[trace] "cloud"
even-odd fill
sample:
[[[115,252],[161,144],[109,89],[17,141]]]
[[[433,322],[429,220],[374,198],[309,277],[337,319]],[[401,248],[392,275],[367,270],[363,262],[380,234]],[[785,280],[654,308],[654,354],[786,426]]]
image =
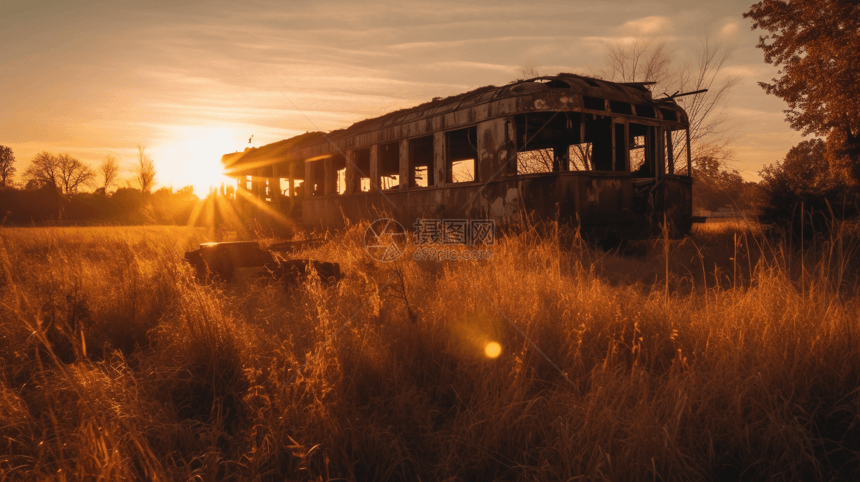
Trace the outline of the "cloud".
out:
[[[640,36],[657,36],[664,35],[672,31],[674,27],[672,20],[663,16],[650,16],[626,22],[620,29],[627,33]]]
[[[738,33],[739,29],[739,21],[732,19],[727,19],[719,29],[718,28],[717,35],[718,39],[726,41],[730,41],[735,39]]]
[[[443,62],[437,62],[435,65],[447,67],[452,67],[460,69],[472,69],[493,70],[508,73],[516,72],[517,67],[509,65],[464,61],[445,61]]]

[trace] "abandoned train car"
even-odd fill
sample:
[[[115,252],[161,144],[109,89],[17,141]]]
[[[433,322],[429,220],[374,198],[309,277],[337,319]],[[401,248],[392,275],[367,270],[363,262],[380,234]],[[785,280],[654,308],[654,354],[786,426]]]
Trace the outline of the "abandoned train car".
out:
[[[689,119],[672,97],[654,99],[646,83],[615,83],[566,73],[515,82],[501,87],[490,86],[373,118],[330,133],[313,132],[264,146],[222,156],[225,172],[236,180],[240,189],[308,227],[337,228],[347,219],[354,220],[391,216],[408,228],[418,219],[492,219],[503,226],[520,223],[525,215],[569,223],[595,239],[643,237],[666,219],[676,235],[689,231],[692,219]]]

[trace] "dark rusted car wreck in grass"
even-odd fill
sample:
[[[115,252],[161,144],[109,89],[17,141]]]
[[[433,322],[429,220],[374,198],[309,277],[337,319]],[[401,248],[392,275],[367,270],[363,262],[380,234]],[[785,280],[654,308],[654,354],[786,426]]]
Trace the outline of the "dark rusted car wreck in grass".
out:
[[[288,218],[309,228],[337,228],[348,220],[372,220],[387,214],[408,228],[418,219],[492,219],[501,227],[520,224],[526,215],[579,227],[584,234],[595,239],[647,237],[666,220],[675,235],[689,232],[692,215],[688,116],[672,98],[653,99],[646,83],[616,83],[569,74],[561,74],[511,83],[501,87],[491,86],[366,120],[327,134],[315,132],[222,157],[227,174],[237,180],[238,187]]]

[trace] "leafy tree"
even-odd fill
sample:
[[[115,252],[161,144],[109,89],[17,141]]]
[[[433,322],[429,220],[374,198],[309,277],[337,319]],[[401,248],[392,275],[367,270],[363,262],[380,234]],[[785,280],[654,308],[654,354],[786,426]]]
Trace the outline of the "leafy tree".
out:
[[[790,149],[783,160],[766,166],[760,171],[763,213],[768,220],[777,222],[791,220],[797,229],[797,217],[801,207],[807,212],[818,212],[824,217],[815,221],[815,231],[822,232],[828,229],[828,225],[821,220],[828,220],[831,213],[838,216],[853,216],[857,211],[853,196],[849,196],[845,177],[829,162],[828,149],[825,141],[818,139],[811,139],[802,142]],[[803,224],[811,221],[805,219]]]
[[[141,145],[138,145],[139,156],[138,157],[138,163],[135,167],[135,178],[142,192],[150,192],[156,181],[156,171],[153,160],[145,154],[145,147]]]
[[[836,186],[838,181],[832,176],[826,154],[826,143],[820,139],[810,139],[802,142],[790,149],[782,162],[778,162],[764,167],[760,172],[763,182],[769,192],[790,194],[800,199],[812,196],[819,196]]]
[[[11,179],[16,171],[14,166],[15,160],[13,152],[10,147],[0,145],[0,186],[5,187],[11,184]]]
[[[827,137],[828,156],[835,173],[845,176],[850,184],[860,182],[860,72],[860,3],[855,0],[764,0],[751,6],[744,16],[753,20],[752,30],[759,28],[768,31],[768,35],[760,36],[757,47],[763,50],[766,62],[780,68],[779,77],[759,84],[767,93],[781,98],[788,104],[787,119],[793,128],[807,134],[814,134]]]
[[[693,165],[693,175],[694,179],[693,192],[693,209],[702,209],[712,211],[725,207],[731,208],[735,210],[743,210],[752,208],[755,203],[755,198],[758,194],[755,183],[745,181],[737,170],[725,167],[724,162],[720,159],[708,156],[704,156],[696,159]]]

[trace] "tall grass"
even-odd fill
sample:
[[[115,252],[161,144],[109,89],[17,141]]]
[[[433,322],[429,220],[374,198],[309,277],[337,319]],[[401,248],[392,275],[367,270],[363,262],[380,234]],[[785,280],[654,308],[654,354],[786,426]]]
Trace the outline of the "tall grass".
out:
[[[351,226],[325,244],[294,256],[339,262],[346,277],[333,287],[312,278],[297,287],[245,278],[234,284],[198,284],[180,256],[206,237],[200,231],[171,228],[0,229],[0,479],[54,479],[472,480],[544,480],[855,479],[860,465],[858,341],[857,235],[846,226],[804,243],[739,223],[700,227],[688,239],[643,241],[609,253],[591,248],[574,234],[549,224],[498,239],[490,261],[416,261],[406,257],[389,264],[373,262],[363,251],[364,226]],[[502,345],[500,357],[488,358],[483,350],[490,341]]]

